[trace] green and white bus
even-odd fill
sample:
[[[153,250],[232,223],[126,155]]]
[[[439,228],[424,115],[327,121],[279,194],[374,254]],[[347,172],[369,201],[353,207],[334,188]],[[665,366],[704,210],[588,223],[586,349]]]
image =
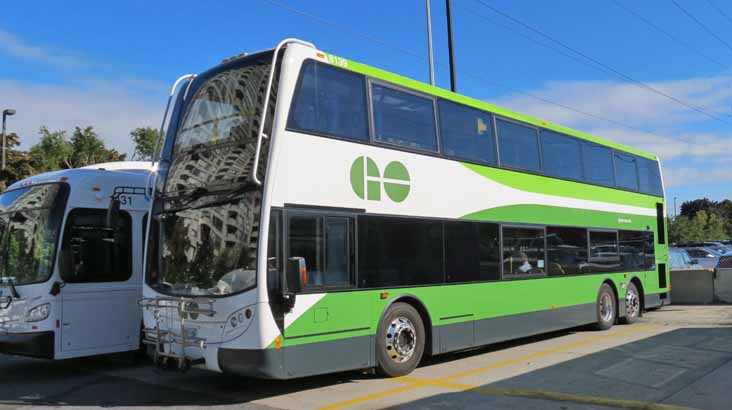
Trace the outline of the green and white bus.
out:
[[[143,305],[147,339],[160,363],[182,369],[194,364],[219,372],[280,379],[371,367],[390,377],[411,372],[424,357],[591,323],[604,330],[619,322],[634,323],[645,309],[667,304],[669,288],[663,186],[658,158],[653,155],[327,53],[306,42],[289,38],[272,50],[237,56],[197,76],[185,76],[177,85],[156,176],[148,242]]]

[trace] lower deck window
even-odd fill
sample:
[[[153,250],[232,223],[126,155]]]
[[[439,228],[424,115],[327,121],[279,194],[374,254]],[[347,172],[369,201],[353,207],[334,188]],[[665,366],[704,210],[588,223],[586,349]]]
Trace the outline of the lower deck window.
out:
[[[615,231],[589,231],[590,250],[588,272],[605,272],[622,271],[622,266],[618,250],[618,233]]]
[[[358,220],[359,250],[359,285],[363,287],[379,287],[435,284],[444,282],[442,221],[404,218],[361,216]]]
[[[289,257],[301,257],[305,259],[307,271],[307,287],[340,287],[349,286],[352,282],[351,251],[351,219],[347,217],[341,217],[303,214],[290,216],[288,225],[289,237]]]
[[[524,276],[538,274],[543,274],[545,270],[545,247],[544,228],[524,227],[503,227],[503,272],[504,276]]]
[[[500,258],[499,235],[499,225],[492,223],[458,222],[445,222],[444,226],[445,244],[445,256],[446,278],[447,282],[454,282],[492,281],[500,279]]]

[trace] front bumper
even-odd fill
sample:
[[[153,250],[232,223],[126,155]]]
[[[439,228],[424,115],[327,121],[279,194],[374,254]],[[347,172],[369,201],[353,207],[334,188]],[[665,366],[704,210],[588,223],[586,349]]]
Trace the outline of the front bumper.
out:
[[[0,331],[0,353],[14,355],[33,357],[37,358],[54,359],[54,331],[43,332],[23,333],[9,333]]]

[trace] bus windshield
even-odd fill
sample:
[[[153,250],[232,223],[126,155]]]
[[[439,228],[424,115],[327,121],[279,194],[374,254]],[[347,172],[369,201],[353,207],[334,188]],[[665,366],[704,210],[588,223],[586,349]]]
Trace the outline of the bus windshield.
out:
[[[0,285],[23,285],[44,282],[49,279],[53,271],[53,264],[57,241],[66,201],[65,187],[59,184],[45,184],[17,189],[0,194]]]
[[[272,57],[270,52],[247,57],[201,76],[192,87],[191,96],[186,100],[170,155],[170,167],[164,183],[162,199],[156,213],[153,239],[159,247],[151,255],[148,283],[161,292],[179,295],[228,295],[256,286],[256,270],[262,188],[252,182],[252,173],[256,171],[262,181],[268,150],[268,139],[263,140],[258,170],[254,169],[258,130]]]

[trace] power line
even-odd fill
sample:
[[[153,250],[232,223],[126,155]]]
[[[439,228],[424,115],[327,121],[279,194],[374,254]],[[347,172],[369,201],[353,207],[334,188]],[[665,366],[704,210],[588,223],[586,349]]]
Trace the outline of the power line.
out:
[[[687,10],[680,5],[676,0],[670,0],[679,10],[692,20],[709,34],[715,38],[729,49],[732,51],[732,46],[726,41],[719,36],[706,25],[697,18]]]
[[[710,0],[707,0],[707,3],[711,6],[721,15],[725,18],[731,23],[732,23],[732,18],[719,7],[714,3]]]
[[[708,112],[703,109],[686,102],[672,95],[666,93],[648,84],[633,78],[628,75],[623,73],[616,69],[607,65],[588,55],[568,45],[548,34],[492,6],[481,0],[475,0],[488,9],[501,16],[512,21],[517,24],[578,55],[582,57],[593,64],[592,66],[600,70],[613,75],[631,83],[640,88],[645,89],[658,95],[666,98],[712,119],[729,124],[732,123],[718,116]]]
[[[653,132],[593,113],[586,111],[528,92],[500,83],[495,82],[482,75],[468,72],[463,72],[464,75],[489,85],[516,93],[584,116],[598,120],[627,129],[653,136],[666,139],[667,137],[657,134]],[[382,47],[405,54],[418,59],[422,61],[426,61],[422,54],[409,49],[394,45],[384,40],[367,33],[356,31],[347,26],[325,19],[321,17],[295,8],[289,5],[276,0],[261,0],[274,6],[303,17],[319,22],[332,28],[346,32],[352,35],[372,42]],[[445,64],[436,63],[438,67],[446,68]]]
[[[624,5],[617,0],[611,0],[614,4],[628,13],[634,16],[643,22],[682,46],[709,61],[718,65],[723,68],[728,68],[725,64],[702,52],[690,44],[659,26],[637,12]]]

